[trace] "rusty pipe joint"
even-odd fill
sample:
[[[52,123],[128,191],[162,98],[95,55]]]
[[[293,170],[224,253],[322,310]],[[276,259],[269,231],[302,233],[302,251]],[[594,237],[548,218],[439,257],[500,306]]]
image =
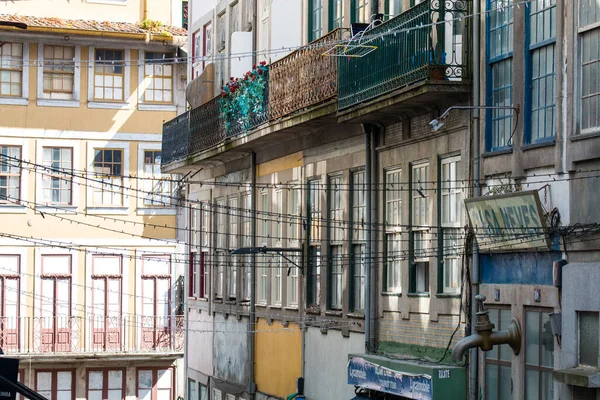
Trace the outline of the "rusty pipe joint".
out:
[[[508,344],[512,349],[515,355],[519,354],[521,347],[522,333],[519,321],[514,317],[506,330],[498,331],[493,331],[495,326],[489,319],[489,311],[484,308],[484,301],[487,299],[482,295],[476,296],[477,304],[477,308],[475,329],[476,333],[460,340],[455,346],[452,352],[452,359],[455,361],[461,361],[467,350],[477,347],[484,351],[491,351],[495,345]]]

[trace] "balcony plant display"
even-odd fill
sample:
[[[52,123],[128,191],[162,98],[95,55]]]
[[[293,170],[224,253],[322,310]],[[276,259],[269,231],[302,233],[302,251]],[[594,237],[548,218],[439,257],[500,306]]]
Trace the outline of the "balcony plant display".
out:
[[[260,64],[253,66],[253,69],[245,74],[242,78],[235,78],[231,77],[228,83],[223,87],[220,100],[220,115],[224,122],[228,138],[234,136],[249,130],[266,121],[268,114],[268,68],[265,62],[261,62]]]

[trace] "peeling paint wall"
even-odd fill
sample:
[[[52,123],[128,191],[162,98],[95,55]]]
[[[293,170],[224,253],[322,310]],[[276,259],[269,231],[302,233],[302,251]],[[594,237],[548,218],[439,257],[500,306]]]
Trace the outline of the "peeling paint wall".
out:
[[[214,318],[214,376],[219,379],[237,383],[241,385],[246,385],[249,380],[247,365],[248,363],[248,328],[247,319],[243,318],[240,322],[233,316],[226,317],[222,314],[216,314]]]

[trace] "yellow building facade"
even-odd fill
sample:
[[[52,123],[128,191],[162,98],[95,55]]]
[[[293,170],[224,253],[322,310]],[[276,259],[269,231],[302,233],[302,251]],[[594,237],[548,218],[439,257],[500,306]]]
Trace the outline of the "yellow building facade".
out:
[[[186,31],[170,24],[178,18],[170,16],[182,2],[148,1],[90,1],[64,4],[60,9],[50,2],[29,2],[4,6],[1,20],[26,24],[28,29],[4,27],[0,30],[0,233],[0,346],[6,355],[20,358],[20,381],[48,398],[162,398],[174,400],[184,390],[179,365],[183,356],[183,319],[179,296],[185,266],[175,223],[179,178],[160,174],[162,124],[185,108],[184,88]],[[140,23],[153,16],[162,23]]]

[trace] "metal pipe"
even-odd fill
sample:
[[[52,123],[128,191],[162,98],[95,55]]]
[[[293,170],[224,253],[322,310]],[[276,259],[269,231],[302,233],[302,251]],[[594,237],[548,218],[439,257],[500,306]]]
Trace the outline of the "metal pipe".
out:
[[[370,6],[371,20],[370,22],[372,22],[375,20],[375,16],[379,13],[379,1],[377,0],[375,0],[370,2]]]
[[[251,400],[255,398],[255,381],[254,377],[255,351],[256,299],[255,283],[256,279],[256,255],[255,253],[251,255],[250,288],[250,299],[249,322],[249,366],[250,370],[249,373],[250,381],[248,389]],[[256,152],[250,152],[251,168],[251,218],[250,222],[251,236],[251,247],[256,248],[256,218],[257,206],[256,201],[257,197],[256,188]]]
[[[371,188],[371,146],[370,133],[372,126],[368,124],[363,124],[363,129],[365,133],[365,180],[367,193],[366,196],[366,207],[367,211],[366,216],[366,227],[365,272],[365,350],[368,354],[371,350],[370,346],[371,328],[370,319],[371,307],[371,273],[371,222],[371,198],[370,194]]]
[[[473,134],[473,159],[474,197],[481,197],[480,176],[480,108],[481,104],[480,97],[480,7],[480,1],[473,1],[473,47],[472,51],[473,57],[473,107],[474,105],[472,126]],[[480,267],[479,250],[476,241],[473,241],[473,245],[471,290],[472,294],[471,305],[471,322],[476,321],[477,315],[477,307],[474,307],[477,303],[476,297],[479,293],[479,271]],[[471,350],[469,363],[469,388],[470,400],[477,400],[478,384],[478,358],[479,352],[477,346]]]
[[[376,351],[376,333],[377,297],[378,292],[377,287],[377,269],[374,255],[377,254],[377,230],[373,228],[377,226],[377,209],[377,174],[376,139],[380,129],[376,126],[372,124],[370,132],[370,147],[371,155],[370,160],[371,166],[370,170],[371,176],[371,184],[369,187],[370,207],[369,211],[371,224],[367,227],[370,233],[370,255],[371,259],[370,264],[370,282],[369,289],[370,305],[369,316],[370,334],[368,338],[369,343],[369,347],[372,351]]]

